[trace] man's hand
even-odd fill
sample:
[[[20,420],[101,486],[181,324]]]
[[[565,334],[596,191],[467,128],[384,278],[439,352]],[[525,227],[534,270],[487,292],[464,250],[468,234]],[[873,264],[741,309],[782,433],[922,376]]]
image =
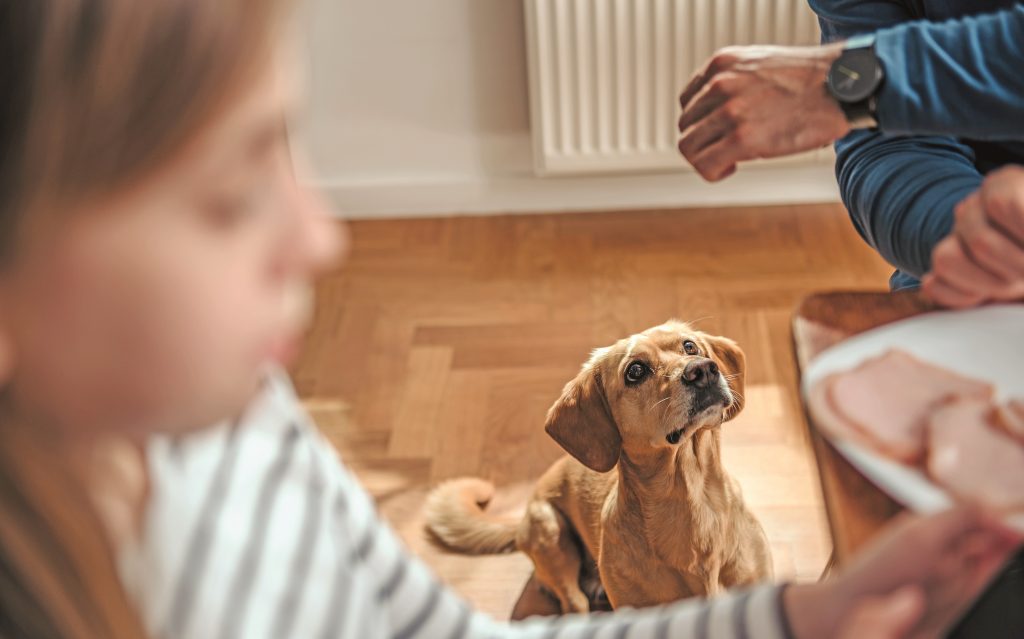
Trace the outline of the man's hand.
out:
[[[925,294],[938,304],[954,308],[966,308],[984,303],[1024,300],[1024,167],[1008,166],[988,175],[979,189],[956,206],[954,231],[936,246],[932,255],[932,271],[923,278],[922,287]]]
[[[836,578],[814,584],[790,586],[785,593],[784,606],[796,639],[808,639],[830,636],[849,637],[938,637],[957,621],[997,573],[1021,542],[1021,536],[975,506],[958,506],[950,510],[930,517],[903,516],[867,547]]]
[[[819,47],[792,47],[758,46],[725,48],[716,53],[701,71],[696,74],[679,97],[683,111],[679,123],[679,150],[704,178],[710,181],[718,181],[732,174],[738,162],[751,159],[783,156],[822,147],[844,136],[850,129],[844,113],[826,89],[826,80],[831,64],[842,52],[842,44]]]

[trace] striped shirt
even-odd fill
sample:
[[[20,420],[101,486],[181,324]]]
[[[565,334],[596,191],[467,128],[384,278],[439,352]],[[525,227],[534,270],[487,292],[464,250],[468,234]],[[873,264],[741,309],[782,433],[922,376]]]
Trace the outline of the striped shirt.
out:
[[[781,590],[771,585],[718,597],[710,603],[696,600],[655,608],[514,623],[500,622],[472,610],[463,599],[439,582],[427,566],[407,551],[395,533],[378,518],[373,501],[341,463],[334,450],[305,415],[285,375],[277,372],[239,421],[180,439],[156,438],[146,450],[152,488],[140,540],[120,553],[122,575],[153,637],[163,638],[432,639],[518,638],[571,639],[660,639],[669,637],[707,639],[785,639],[788,633],[781,609]]]

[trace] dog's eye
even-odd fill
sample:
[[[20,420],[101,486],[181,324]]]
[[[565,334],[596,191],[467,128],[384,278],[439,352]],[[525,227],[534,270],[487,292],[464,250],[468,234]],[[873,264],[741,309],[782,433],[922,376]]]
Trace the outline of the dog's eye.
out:
[[[626,382],[630,384],[636,384],[643,380],[647,375],[649,371],[648,367],[644,364],[639,362],[634,362],[627,367],[625,377]]]
[[[686,340],[683,345],[684,352],[688,355],[699,355],[700,351],[699,347],[692,341]]]

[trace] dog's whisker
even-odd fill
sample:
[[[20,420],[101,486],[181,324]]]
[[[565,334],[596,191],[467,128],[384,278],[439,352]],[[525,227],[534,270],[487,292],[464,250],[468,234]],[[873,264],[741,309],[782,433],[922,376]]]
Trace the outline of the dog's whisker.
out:
[[[666,416],[670,408],[671,408],[675,405],[672,403],[667,403],[661,413],[661,422],[664,423],[666,422]]]
[[[666,396],[666,397],[651,405],[648,409],[648,411],[652,410],[657,406],[671,399],[671,396]]]

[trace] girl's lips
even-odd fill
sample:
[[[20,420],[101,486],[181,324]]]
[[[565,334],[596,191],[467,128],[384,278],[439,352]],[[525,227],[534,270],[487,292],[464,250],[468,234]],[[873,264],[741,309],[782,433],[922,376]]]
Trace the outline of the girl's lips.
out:
[[[292,335],[286,335],[274,340],[270,345],[268,352],[269,359],[279,364],[286,366],[292,363],[297,358],[303,341],[298,336]]]
[[[293,280],[286,284],[281,297],[281,315],[286,329],[275,339],[270,344],[267,355],[273,361],[286,366],[296,359],[302,346],[302,335],[312,319],[314,300],[313,288],[309,283],[303,280]]]

